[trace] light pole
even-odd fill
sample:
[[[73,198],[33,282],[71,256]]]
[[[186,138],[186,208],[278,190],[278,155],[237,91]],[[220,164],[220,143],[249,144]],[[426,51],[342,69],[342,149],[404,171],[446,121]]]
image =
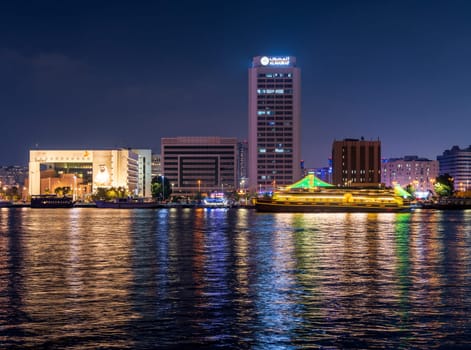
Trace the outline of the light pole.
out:
[[[197,181],[198,185],[198,192],[200,195],[201,190],[200,185],[201,187],[201,180],[198,179]]]
[[[164,175],[162,175],[161,178],[162,182],[161,180],[162,190],[162,201],[165,200],[165,186]]]

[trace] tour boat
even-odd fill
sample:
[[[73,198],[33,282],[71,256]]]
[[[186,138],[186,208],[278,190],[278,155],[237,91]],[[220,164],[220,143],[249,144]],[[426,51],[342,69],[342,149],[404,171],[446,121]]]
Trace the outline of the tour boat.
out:
[[[214,198],[208,197],[210,198],[204,198],[202,202],[202,206],[204,207],[211,208],[227,208],[231,206],[229,201],[225,198],[218,197]]]
[[[402,212],[411,210],[407,199],[400,195],[397,190],[393,189],[379,188],[346,188],[336,187],[320,180],[311,173],[308,176],[294,184],[272,194],[256,199],[255,206],[256,210],[262,212]]]
[[[31,208],[72,208],[74,204],[73,198],[65,196],[61,197],[54,195],[33,195],[31,198]]]

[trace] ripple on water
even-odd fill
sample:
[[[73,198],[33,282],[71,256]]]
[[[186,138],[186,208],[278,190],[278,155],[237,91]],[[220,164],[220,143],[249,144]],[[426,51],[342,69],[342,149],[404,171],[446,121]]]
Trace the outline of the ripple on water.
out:
[[[261,214],[250,210],[204,209],[118,210],[76,208],[64,210],[0,210],[0,342],[7,347],[98,348],[142,348],[188,346],[199,347],[224,346],[240,348],[432,348],[441,346],[470,346],[471,268],[471,211],[444,212],[420,210],[403,214]]]

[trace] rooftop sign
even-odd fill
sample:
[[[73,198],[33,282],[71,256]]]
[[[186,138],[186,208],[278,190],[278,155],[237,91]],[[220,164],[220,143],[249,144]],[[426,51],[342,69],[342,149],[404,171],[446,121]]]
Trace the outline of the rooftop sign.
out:
[[[285,66],[290,65],[290,58],[289,56],[277,57],[272,57],[262,56],[260,60],[261,65],[266,66]]]

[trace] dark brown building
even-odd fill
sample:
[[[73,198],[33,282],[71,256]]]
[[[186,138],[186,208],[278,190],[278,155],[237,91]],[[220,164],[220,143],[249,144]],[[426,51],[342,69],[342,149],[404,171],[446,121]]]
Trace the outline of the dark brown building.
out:
[[[332,148],[333,184],[340,186],[378,186],[381,182],[381,144],[379,140],[375,141],[366,141],[362,138],[361,140],[357,139],[345,139],[342,141],[334,141]]]

